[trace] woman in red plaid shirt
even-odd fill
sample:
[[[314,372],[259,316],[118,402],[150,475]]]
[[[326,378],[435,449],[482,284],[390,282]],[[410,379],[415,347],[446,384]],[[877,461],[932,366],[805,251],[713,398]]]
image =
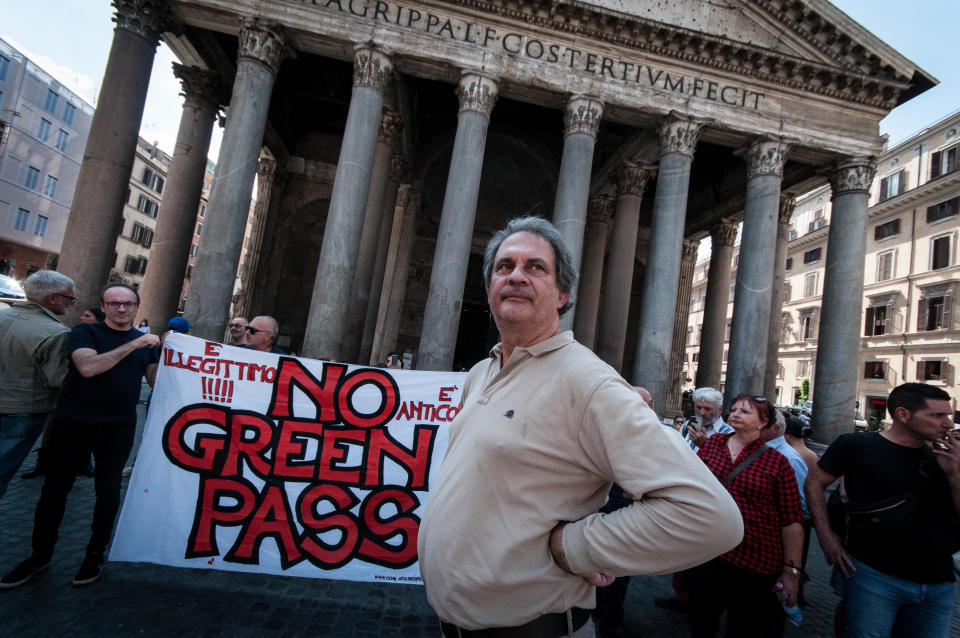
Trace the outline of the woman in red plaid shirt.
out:
[[[775,409],[765,398],[741,395],[734,399],[727,422],[735,431],[729,434],[718,434],[709,438],[697,453],[719,480],[723,481],[740,464],[762,449],[726,486],[739,508],[744,522],[744,540],[731,551],[690,571],[690,613],[693,638],[716,636],[721,614],[727,612],[727,635],[742,638],[783,635],[785,617],[776,592],[782,584],[781,598],[785,606],[795,605],[799,581],[803,537],[801,500],[794,473],[787,459],[773,448],[765,447],[760,437],[761,430],[775,423]]]

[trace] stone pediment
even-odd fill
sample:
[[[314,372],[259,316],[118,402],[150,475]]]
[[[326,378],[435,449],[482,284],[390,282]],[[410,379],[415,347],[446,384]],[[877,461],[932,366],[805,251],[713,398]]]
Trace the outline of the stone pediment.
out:
[[[643,0],[453,0],[447,4],[463,5],[476,11],[493,13],[535,26],[632,48],[657,56],[733,72],[749,78],[888,110],[937,84],[937,80],[825,0],[674,0],[656,3]]]

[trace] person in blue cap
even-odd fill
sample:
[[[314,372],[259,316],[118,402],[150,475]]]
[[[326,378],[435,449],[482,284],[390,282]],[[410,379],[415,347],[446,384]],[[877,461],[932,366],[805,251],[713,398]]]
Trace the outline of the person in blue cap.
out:
[[[167,325],[168,330],[179,333],[188,334],[192,328],[192,325],[183,317],[177,316],[170,319]]]

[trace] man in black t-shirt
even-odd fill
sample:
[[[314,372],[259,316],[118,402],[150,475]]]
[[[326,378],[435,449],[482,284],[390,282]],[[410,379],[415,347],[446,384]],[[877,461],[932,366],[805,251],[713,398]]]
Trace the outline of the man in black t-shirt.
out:
[[[825,558],[845,575],[845,611],[843,636],[902,636],[947,637],[950,632],[954,595],[952,560],[960,503],[960,443],[950,434],[953,428],[950,395],[938,388],[920,383],[904,383],[893,390],[886,401],[893,425],[885,432],[847,434],[839,437],[824,454],[806,481],[807,500]],[[874,522],[850,524],[845,546],[829,526],[824,489],[842,476],[850,509],[884,510],[870,517]]]
[[[106,316],[105,322],[78,325],[71,333],[67,349],[70,358],[67,376],[60,393],[51,428],[50,464],[36,509],[33,536],[33,554],[0,579],[0,588],[16,587],[49,566],[69,491],[79,470],[83,468],[92,453],[95,460],[95,501],[91,535],[83,562],[73,581],[75,587],[97,582],[102,573],[102,562],[119,506],[123,466],[132,448],[136,425],[136,407],[143,375],[152,386],[159,358],[159,336],[132,329],[139,302],[138,292],[124,284],[110,284],[101,293],[101,307]]]

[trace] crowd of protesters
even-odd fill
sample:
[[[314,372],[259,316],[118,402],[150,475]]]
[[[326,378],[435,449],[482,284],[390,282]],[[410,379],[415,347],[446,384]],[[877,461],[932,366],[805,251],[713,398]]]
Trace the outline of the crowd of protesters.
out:
[[[559,522],[548,531],[548,562],[566,573],[546,575],[549,565],[531,564],[523,589],[556,600],[549,588],[564,590],[577,604],[548,614],[519,590],[493,595],[489,587],[507,575],[492,573],[484,590],[471,597],[477,573],[450,572],[449,555],[466,551],[462,543],[502,554],[504,568],[517,569],[519,555],[512,548],[518,524],[485,545],[467,532],[491,511],[479,508],[471,519],[461,488],[463,466],[454,464],[458,441],[479,439],[491,416],[465,389],[462,416],[454,422],[451,446],[423,522],[419,547],[430,599],[439,614],[443,635],[530,636],[633,636],[624,622],[623,604],[630,574],[673,571],[673,596],[654,601],[657,606],[687,615],[693,637],[716,636],[725,613],[727,637],[783,636],[787,619],[800,623],[807,553],[814,528],[844,603],[838,608],[837,631],[841,636],[949,636],[954,606],[954,554],[960,547],[960,443],[955,438],[950,396],[937,387],[910,382],[893,389],[887,403],[892,423],[887,430],[841,436],[820,457],[805,444],[812,433],[808,419],[779,412],[766,397],[743,394],[733,399],[724,415],[723,395],[714,388],[697,388],[690,417],[655,421],[651,396],[640,386],[625,394],[618,378],[610,377],[609,399],[628,412],[625,416],[594,395],[584,395],[582,409],[596,412],[598,434],[579,433],[580,454],[603,459],[604,474],[589,479],[613,484],[606,507]],[[71,330],[60,320],[79,299],[72,279],[54,271],[37,271],[24,281],[25,299],[0,313],[0,493],[0,497],[43,432],[37,467],[24,475],[45,477],[35,514],[31,554],[0,578],[0,589],[20,586],[49,567],[68,496],[77,475],[93,470],[96,494],[90,539],[72,585],[90,585],[98,580],[119,506],[124,465],[133,445],[142,380],[153,383],[164,337],[171,332],[188,334],[193,327],[185,317],[171,318],[162,336],[143,320],[135,326],[140,300],[137,290],[123,283],[108,284]],[[577,345],[555,325],[570,291],[562,280],[562,249],[543,224],[526,221],[500,238],[485,264],[491,306],[509,350],[496,350],[472,383],[514,384],[526,403],[562,411],[545,420],[554,424],[570,406],[554,399],[555,386],[530,386],[531,379],[514,370],[512,382],[500,372],[511,352],[525,366],[558,374],[547,354]],[[696,493],[707,502],[717,490],[735,506],[737,543],[721,541],[702,553],[682,523],[685,506],[675,511],[658,557],[646,556],[650,537],[626,540],[672,489],[683,501],[692,481],[708,491]],[[505,485],[529,485],[491,508],[543,509],[548,492],[538,491],[532,476],[568,483],[585,477],[522,460],[517,465],[492,456],[482,472],[498,465]],[[234,317],[228,324],[227,344],[267,353],[287,354],[277,346],[279,323],[272,316]],[[657,423],[645,442],[665,448],[630,461],[631,432],[642,432]],[[657,458],[656,482],[630,466]],[[544,440],[536,453],[555,458],[562,440]],[[402,370],[406,357],[391,352],[380,367]],[[505,411],[504,433],[513,428],[513,403],[501,397]],[[578,366],[596,366],[587,350],[552,357],[579,356]],[[533,543],[542,521],[527,521]],[[671,464],[685,468],[668,484]],[[527,303],[545,313],[528,315],[521,311]],[[569,493],[558,490],[557,506],[568,503]],[[450,537],[454,520],[467,526]],[[509,608],[510,625],[500,623]]]

